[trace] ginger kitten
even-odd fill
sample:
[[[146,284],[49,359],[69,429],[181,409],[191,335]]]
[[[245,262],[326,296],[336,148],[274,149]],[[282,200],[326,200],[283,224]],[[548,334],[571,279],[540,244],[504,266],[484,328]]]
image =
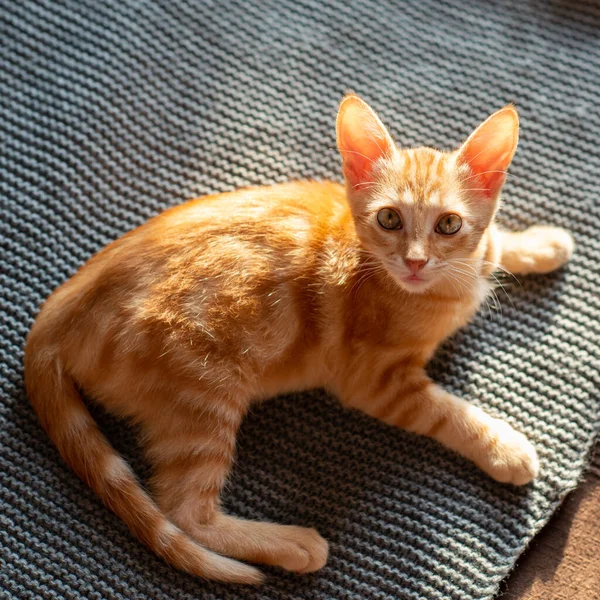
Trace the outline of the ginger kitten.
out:
[[[488,276],[498,265],[515,273],[548,272],[568,261],[574,244],[566,230],[539,226],[520,233],[502,232],[494,224],[500,190],[518,142],[517,111],[509,105],[492,115],[453,153],[425,148],[399,150],[372,108],[353,94],[342,101],[337,119],[337,136],[346,183],[291,183],[204,197],[168,210],[104,248],[47,299],[28,337],[25,354],[25,378],[29,397],[46,431],[72,469],[122,518],[140,540],[177,568],[202,577],[229,582],[258,583],[263,579],[259,570],[233,559],[264,563],[303,573],[318,570],[327,562],[328,545],[315,530],[240,519],[223,513],[218,500],[234,457],[237,430],[251,404],[274,395],[307,388],[325,387],[346,405],[407,430],[431,437],[471,460],[496,480],[520,485],[529,482],[539,472],[536,451],[526,438],[508,425],[435,385],[423,369],[439,344],[471,318],[489,292]],[[105,439],[80,398],[80,388],[109,411],[137,423],[152,470],[151,495],[141,488],[130,468]]]

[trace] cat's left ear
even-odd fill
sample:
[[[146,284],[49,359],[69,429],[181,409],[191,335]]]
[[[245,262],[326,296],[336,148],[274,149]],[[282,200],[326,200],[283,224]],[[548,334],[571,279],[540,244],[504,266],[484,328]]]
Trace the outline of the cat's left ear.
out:
[[[371,181],[373,168],[379,159],[391,156],[394,146],[393,141],[387,130],[376,114],[367,103],[357,96],[348,94],[342,101],[339,109],[336,126],[337,134],[337,144],[343,160],[343,172],[347,182],[354,187],[358,184]]]
[[[509,105],[493,114],[474,131],[458,151],[458,163],[468,165],[474,177],[470,182],[478,182],[487,197],[495,200],[506,178],[506,172],[511,162],[517,147],[519,130],[519,121],[518,114],[514,106]]]

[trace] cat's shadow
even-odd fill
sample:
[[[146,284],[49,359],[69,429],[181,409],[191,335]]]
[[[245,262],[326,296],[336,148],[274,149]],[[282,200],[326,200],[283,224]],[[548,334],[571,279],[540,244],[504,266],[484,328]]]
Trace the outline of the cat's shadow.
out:
[[[434,379],[457,395],[473,399],[478,399],[478,387],[474,382],[493,375],[492,371],[502,366],[527,368],[527,360],[542,355],[551,338],[555,337],[557,322],[562,306],[562,299],[568,284],[568,267],[547,275],[510,276],[497,273],[494,292],[480,310],[471,324],[459,331],[441,345],[428,366],[428,371]]]

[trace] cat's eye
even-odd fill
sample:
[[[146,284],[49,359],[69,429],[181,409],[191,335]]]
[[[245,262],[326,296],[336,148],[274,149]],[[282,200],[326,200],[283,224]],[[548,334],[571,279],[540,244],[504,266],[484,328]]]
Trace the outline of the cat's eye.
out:
[[[402,228],[402,222],[399,214],[395,210],[388,208],[383,208],[378,212],[377,217],[378,222],[381,227],[387,230],[393,230]]]
[[[447,214],[441,217],[438,222],[435,231],[438,233],[445,235],[452,235],[457,233],[461,228],[462,224],[462,220],[460,216],[456,214]]]

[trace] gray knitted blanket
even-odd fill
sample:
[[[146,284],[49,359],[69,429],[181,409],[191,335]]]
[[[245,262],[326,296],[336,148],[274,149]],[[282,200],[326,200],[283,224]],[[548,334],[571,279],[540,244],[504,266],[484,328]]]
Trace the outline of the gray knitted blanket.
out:
[[[600,300],[597,286],[600,256],[600,109],[600,10],[595,2],[428,0],[363,2],[350,0],[162,1],[0,1],[0,340],[0,598],[405,599],[490,599],[520,553],[579,478],[599,425]],[[485,117],[508,102],[516,102],[522,117],[522,138],[505,191],[501,223],[515,229],[538,223],[562,225],[574,233],[578,246],[572,263],[553,275],[504,280],[489,308],[441,349],[431,367],[431,375],[449,389],[525,431],[540,452],[541,478],[523,490],[495,483],[469,463],[432,442],[344,410],[322,392],[300,394],[267,403],[248,418],[241,433],[237,465],[224,501],[229,511],[244,517],[315,526],[331,543],[331,557],[324,571],[301,577],[270,569],[267,586],[253,589],[208,583],[173,570],[141,546],[122,524],[65,466],[41,429],[23,391],[22,345],[42,300],[102,246],[168,206],[210,192],[302,178],[341,178],[333,131],[337,103],[348,88],[359,92],[376,108],[401,144],[454,147]],[[132,430],[102,414],[96,415],[111,440],[145,478],[146,472]]]

